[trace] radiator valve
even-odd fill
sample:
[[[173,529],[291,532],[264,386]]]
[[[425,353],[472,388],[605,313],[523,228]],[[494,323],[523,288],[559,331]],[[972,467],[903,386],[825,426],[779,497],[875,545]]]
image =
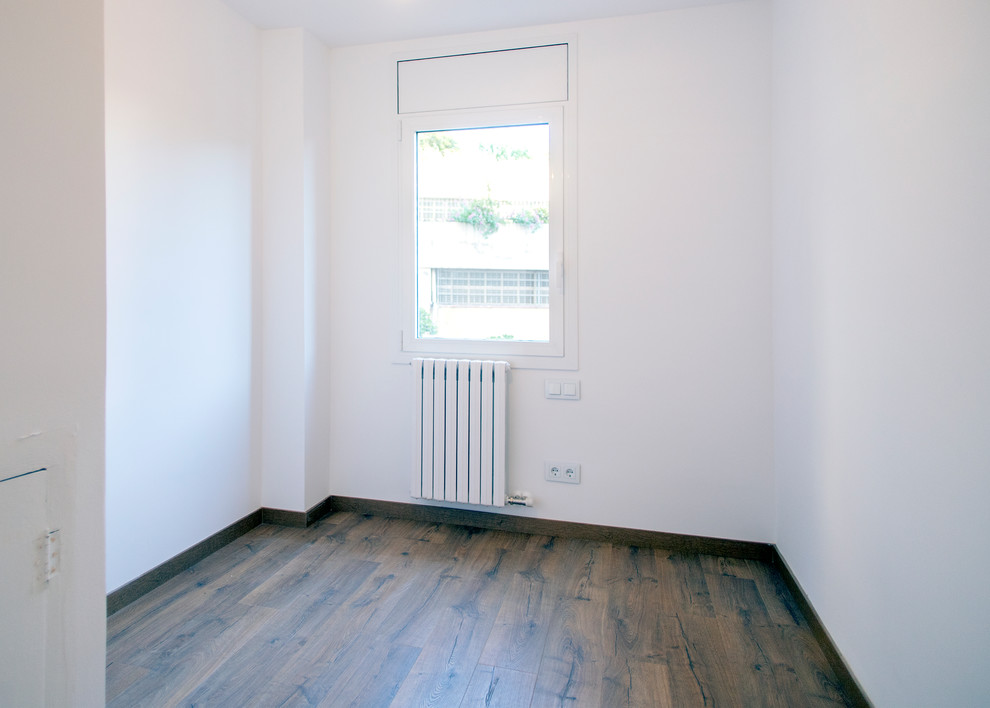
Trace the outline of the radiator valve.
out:
[[[516,491],[512,494],[507,496],[506,501],[506,505],[527,506],[533,506],[533,500],[529,492]]]

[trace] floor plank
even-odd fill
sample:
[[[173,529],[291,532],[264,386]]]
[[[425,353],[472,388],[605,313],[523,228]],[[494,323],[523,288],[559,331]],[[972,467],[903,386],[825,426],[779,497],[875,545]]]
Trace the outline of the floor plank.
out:
[[[119,661],[108,664],[106,674],[106,700],[109,705],[122,693],[134,683],[148,674],[149,670]]]
[[[701,556],[681,553],[665,554],[659,552],[662,557],[657,563],[659,600],[668,616],[678,616],[693,615],[714,618],[715,614],[711,596],[701,562]]]
[[[281,678],[282,669],[301,654],[311,656],[315,648],[319,650],[321,634],[332,631],[334,618],[345,604],[346,600],[375,569],[376,564],[361,559],[336,564],[336,572],[325,577],[321,593],[296,597],[282,611],[260,626],[254,636],[237,651],[194,691],[183,699],[194,705],[247,705],[261,696],[272,695],[272,677],[277,675],[282,684],[293,688],[305,682],[305,676],[299,675],[288,682]],[[295,666],[305,662],[296,661]]]
[[[671,695],[669,670],[666,665],[653,662],[642,662],[631,659],[615,657],[607,665],[603,675],[600,706],[639,708],[660,708],[676,706]]]
[[[604,653],[601,639],[605,622],[606,606],[604,602],[583,597],[562,598],[555,609],[548,636],[546,648],[537,678],[532,704],[533,708],[545,706],[597,705],[601,696],[604,665]]]
[[[512,670],[501,667],[483,665],[479,664],[476,668],[460,706],[464,708],[517,708],[529,705],[536,679],[536,674]]]
[[[733,675],[721,638],[719,619],[689,614],[683,616],[665,617],[661,620],[664,626],[662,635],[666,640],[666,655],[671,678],[671,693],[675,706],[741,706],[742,702],[734,697],[734,684],[738,677]]]
[[[480,660],[484,664],[522,671],[531,670],[538,665],[543,653],[550,618],[555,600],[547,584],[518,576],[513,579],[493,628],[489,636]]]
[[[396,694],[415,664],[421,651],[418,647],[396,644],[389,645],[383,642],[376,646],[374,651],[370,652],[362,663],[360,671],[354,671],[338,690],[336,689],[320,703],[320,707],[341,706],[386,706],[391,704]]]

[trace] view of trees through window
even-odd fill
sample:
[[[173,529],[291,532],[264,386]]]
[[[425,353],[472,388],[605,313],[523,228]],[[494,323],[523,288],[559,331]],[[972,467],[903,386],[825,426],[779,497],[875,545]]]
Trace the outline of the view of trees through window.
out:
[[[429,338],[547,342],[550,335],[549,300],[549,193],[550,185],[549,124],[535,124],[418,132],[416,160],[417,221],[416,263],[417,277],[418,337]]]

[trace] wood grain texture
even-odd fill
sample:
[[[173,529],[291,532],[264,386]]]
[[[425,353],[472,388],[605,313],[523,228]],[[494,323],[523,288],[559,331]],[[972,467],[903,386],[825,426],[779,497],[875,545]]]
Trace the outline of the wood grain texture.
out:
[[[537,675],[494,666],[480,665],[476,668],[460,706],[464,708],[514,708],[529,705]]]
[[[260,525],[108,618],[107,698],[109,706],[222,705],[253,706],[677,706],[852,706],[807,620],[772,565],[760,561],[611,542],[414,520],[336,511],[307,529]]]

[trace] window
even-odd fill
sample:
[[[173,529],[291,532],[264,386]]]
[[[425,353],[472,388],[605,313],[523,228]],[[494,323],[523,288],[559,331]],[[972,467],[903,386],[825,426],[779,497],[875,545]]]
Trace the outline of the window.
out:
[[[564,289],[564,269],[574,267],[573,214],[573,184],[565,178],[565,156],[573,153],[573,112],[565,124],[567,100],[567,44],[542,47],[528,59],[527,50],[485,53],[480,74],[477,54],[471,54],[470,78],[457,77],[458,55],[441,57],[443,72],[431,76],[431,60],[414,61],[406,73],[417,80],[404,86],[402,62],[399,73],[399,111],[417,114],[400,118],[400,230],[402,261],[402,350],[411,354],[508,358],[517,365],[547,368],[576,368],[575,288]],[[511,55],[514,63],[530,61],[546,64],[539,76],[546,87],[524,94],[514,93],[520,75],[498,76],[502,54]],[[519,105],[484,111],[453,109],[462,93],[444,89],[469,79],[472,107],[485,101],[485,89],[474,85],[488,81],[500,86],[489,101],[519,100],[546,105]]]
[[[419,314],[417,337],[446,340],[508,340],[549,343],[551,330],[549,286],[550,232],[550,124],[542,122],[523,125],[490,126],[416,132],[415,187],[417,202],[416,233],[416,309]],[[538,281],[547,286],[543,298],[524,292]],[[527,304],[527,312],[517,309]]]

